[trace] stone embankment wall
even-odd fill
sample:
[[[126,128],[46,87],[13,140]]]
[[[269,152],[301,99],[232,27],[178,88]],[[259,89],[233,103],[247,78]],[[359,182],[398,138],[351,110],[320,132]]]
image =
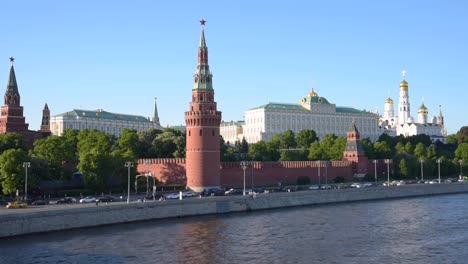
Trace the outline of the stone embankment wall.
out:
[[[309,191],[302,191],[287,193],[258,194],[255,200],[248,196],[205,197],[201,199],[194,198],[182,200],[172,200],[141,203],[134,202],[130,204],[118,203],[96,206],[92,204],[79,206],[59,207],[49,206],[47,210],[32,212],[30,208],[5,211],[0,214],[0,237],[4,237],[88,227],[157,219],[248,211],[298,206],[332,203],[408,197],[458,193],[468,193],[468,183],[451,183],[453,184],[419,185],[410,185],[395,187],[373,187],[358,189],[321,190]]]

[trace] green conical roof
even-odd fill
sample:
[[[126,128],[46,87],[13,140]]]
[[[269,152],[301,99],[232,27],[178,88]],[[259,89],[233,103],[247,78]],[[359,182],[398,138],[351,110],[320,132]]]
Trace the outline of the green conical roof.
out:
[[[213,90],[212,81],[212,75],[209,68],[208,59],[208,50],[205,39],[204,30],[205,21],[203,19],[200,21],[202,26],[201,31],[200,44],[198,48],[198,59],[197,68],[194,75],[194,83],[193,90]]]
[[[19,96],[18,88],[15,73],[13,63],[12,64],[10,70],[9,78],[8,80],[6,92],[5,96],[6,95],[15,95]]]

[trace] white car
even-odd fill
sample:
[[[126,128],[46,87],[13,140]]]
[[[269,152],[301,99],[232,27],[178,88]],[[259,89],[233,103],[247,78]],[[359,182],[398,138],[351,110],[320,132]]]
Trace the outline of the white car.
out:
[[[320,188],[320,186],[316,185],[312,185],[307,188],[310,190],[319,190]]]
[[[79,202],[82,203],[91,203],[96,202],[96,198],[92,197],[87,197],[80,199]]]
[[[188,192],[183,192],[183,197],[195,197],[196,195],[197,194],[191,191],[186,191]]]
[[[173,193],[165,195],[165,198],[168,199],[179,199],[179,193]]]

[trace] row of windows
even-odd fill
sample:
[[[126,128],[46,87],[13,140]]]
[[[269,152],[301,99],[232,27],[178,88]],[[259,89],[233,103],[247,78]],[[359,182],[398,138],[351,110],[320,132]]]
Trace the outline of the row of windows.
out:
[[[199,136],[202,136],[203,134],[202,129],[200,129],[199,132]],[[215,136],[216,134],[214,129],[212,129],[212,136]],[[193,131],[189,130],[188,136],[191,136],[191,132]]]

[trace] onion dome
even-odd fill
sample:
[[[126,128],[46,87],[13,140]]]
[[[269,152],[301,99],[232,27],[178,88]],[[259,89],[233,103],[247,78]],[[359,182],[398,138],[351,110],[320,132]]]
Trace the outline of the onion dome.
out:
[[[309,92],[307,96],[312,97],[318,97],[318,94],[314,91],[313,87],[310,92]]]
[[[402,76],[403,78],[401,82],[400,83],[400,90],[404,90],[407,91],[408,89],[408,82],[406,80],[406,71],[402,71]]]
[[[393,101],[389,96],[385,101],[386,104],[393,104]]]
[[[425,114],[427,115],[428,114],[428,110],[426,106],[425,106],[423,102],[422,104],[418,109],[418,113]]]

